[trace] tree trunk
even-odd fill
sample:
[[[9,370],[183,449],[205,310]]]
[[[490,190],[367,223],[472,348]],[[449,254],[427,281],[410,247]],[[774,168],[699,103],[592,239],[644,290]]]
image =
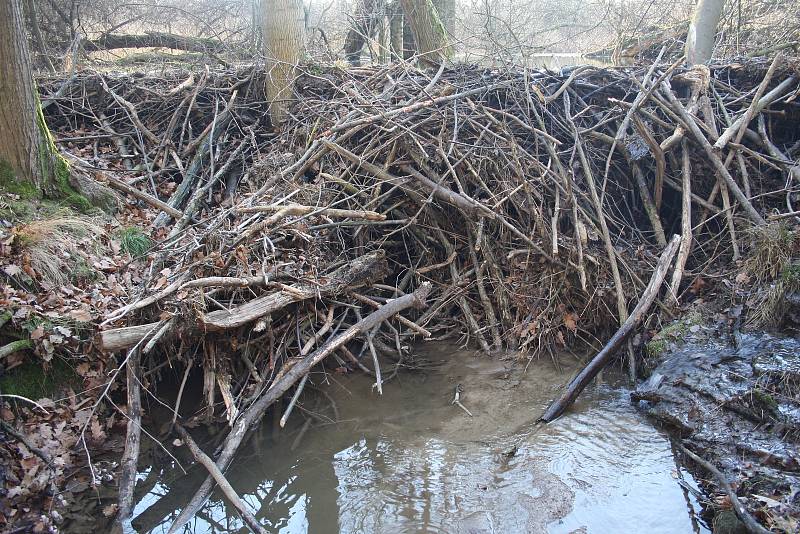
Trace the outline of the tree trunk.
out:
[[[394,1],[388,8],[390,41],[390,47],[393,58],[403,58],[403,53],[404,34],[403,14],[402,9],[398,1]]]
[[[264,54],[267,60],[266,96],[270,104],[270,115],[273,127],[276,127],[286,119],[289,106],[293,98],[293,87],[297,71],[297,66],[303,57],[305,41],[305,15],[302,0],[262,0]]]
[[[55,68],[47,51],[45,46],[33,1],[34,0],[25,0],[25,4],[24,8],[26,17],[28,21],[28,26],[30,30],[37,53],[41,56],[41,60],[51,73],[55,73]]]
[[[433,3],[439,17],[445,29],[448,39],[452,42],[455,31],[455,0],[433,0]]]
[[[374,37],[384,12],[384,4],[383,0],[360,0],[357,6],[356,11],[353,17],[352,27],[348,32],[343,49],[346,59],[351,65],[358,66],[360,63],[360,57],[363,49],[368,40]]]
[[[4,187],[29,196],[55,196],[61,184],[67,184],[68,166],[56,151],[43,117],[40,104],[33,81],[31,65],[23,21],[22,0],[3,0],[0,4],[0,178]]]
[[[721,15],[725,0],[698,0],[689,29],[686,42],[686,48],[687,62],[690,66],[705,63],[711,59],[715,43],[717,28]]]
[[[438,64],[450,57],[451,51],[448,42],[445,28],[437,13],[432,0],[401,0],[405,16],[405,20],[412,30],[417,50],[421,56],[422,62],[430,64]]]
[[[417,51],[417,48],[413,32],[408,17],[406,16],[405,9],[401,9],[402,17],[402,25],[401,29],[402,33],[402,55],[403,59],[409,59],[415,55]]]

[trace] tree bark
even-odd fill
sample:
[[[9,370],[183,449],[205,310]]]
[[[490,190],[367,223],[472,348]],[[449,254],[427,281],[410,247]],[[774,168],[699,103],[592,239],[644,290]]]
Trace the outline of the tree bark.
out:
[[[711,59],[715,43],[717,28],[721,15],[725,0],[699,0],[695,8],[693,17],[689,27],[686,44],[687,65],[694,65],[706,63]]]
[[[405,20],[412,30],[417,50],[421,56],[422,62],[430,64],[438,64],[450,57],[451,53],[446,30],[431,0],[401,0],[405,16]]]
[[[267,59],[266,97],[270,104],[270,115],[273,127],[280,125],[288,114],[289,105],[293,99],[293,87],[297,72],[297,66],[303,57],[305,40],[305,15],[302,0],[262,0],[264,54]]]
[[[53,196],[56,191],[56,172],[68,172],[67,164],[57,153],[42,115],[40,103],[34,86],[30,59],[24,27],[22,0],[5,0],[0,3],[0,173],[4,187],[32,196]]]
[[[390,41],[390,47],[393,58],[403,58],[404,44],[404,35],[403,12],[398,0],[388,6]]]
[[[455,31],[455,0],[433,0],[434,6],[447,34],[448,39],[452,41]]]

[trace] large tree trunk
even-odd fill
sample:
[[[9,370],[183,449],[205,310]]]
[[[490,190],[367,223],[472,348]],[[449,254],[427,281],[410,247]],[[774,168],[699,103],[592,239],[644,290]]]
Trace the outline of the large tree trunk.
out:
[[[66,184],[68,169],[65,161],[58,155],[43,118],[39,101],[33,82],[31,64],[23,22],[22,0],[1,0],[0,5],[0,175],[4,187],[32,196],[56,196],[60,183]]]
[[[686,42],[687,64],[692,65],[703,64],[711,59],[715,43],[717,28],[721,15],[725,0],[698,0],[689,29]]]
[[[449,41],[452,42],[455,32],[455,0],[433,0],[433,3],[439,17],[445,29]]]
[[[293,87],[297,71],[297,66],[303,57],[305,41],[305,14],[301,0],[262,0],[264,53],[267,59],[266,95],[270,105],[270,115],[273,127],[277,127],[287,116],[289,106],[293,98]]]
[[[401,0],[405,16],[405,22],[411,27],[414,37],[416,48],[424,63],[437,64],[450,57],[451,53],[445,28],[437,13],[432,0]]]

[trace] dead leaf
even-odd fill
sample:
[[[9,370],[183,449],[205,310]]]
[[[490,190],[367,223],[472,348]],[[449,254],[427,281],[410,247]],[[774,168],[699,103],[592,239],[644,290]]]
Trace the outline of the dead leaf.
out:
[[[563,321],[566,328],[570,330],[571,332],[576,333],[577,331],[577,323],[579,318],[577,314],[573,313],[569,313],[564,315]]]

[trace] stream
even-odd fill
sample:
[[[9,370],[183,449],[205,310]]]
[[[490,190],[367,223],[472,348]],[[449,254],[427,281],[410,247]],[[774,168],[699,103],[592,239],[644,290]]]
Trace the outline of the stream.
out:
[[[606,372],[604,385],[591,386],[567,415],[544,428],[535,426],[536,418],[580,365],[577,357],[566,354],[559,357],[559,370],[551,360],[532,361],[527,367],[513,360],[489,359],[451,345],[432,343],[416,348],[417,360],[425,363],[425,370],[401,372],[377,394],[372,377],[357,373],[348,375],[316,373],[312,378],[317,385],[326,380],[325,395],[311,392],[300,398],[304,409],[318,413],[312,425],[304,425],[303,410],[296,410],[288,426],[275,436],[267,423],[244,447],[227,476],[239,494],[270,532],[291,533],[381,532],[458,533],[659,533],[710,532],[695,514],[701,509],[690,488],[698,487],[689,473],[677,467],[668,438],[636,411],[621,378]],[[157,475],[158,481],[136,506],[133,525],[141,532],[164,532],[205,473],[195,466],[181,480],[175,470],[143,465],[140,474],[142,482]],[[187,532],[247,532],[236,511],[216,492],[198,516],[187,526]],[[474,416],[451,404],[457,383],[462,385],[461,402]],[[335,403],[340,420],[334,424],[331,401]]]

